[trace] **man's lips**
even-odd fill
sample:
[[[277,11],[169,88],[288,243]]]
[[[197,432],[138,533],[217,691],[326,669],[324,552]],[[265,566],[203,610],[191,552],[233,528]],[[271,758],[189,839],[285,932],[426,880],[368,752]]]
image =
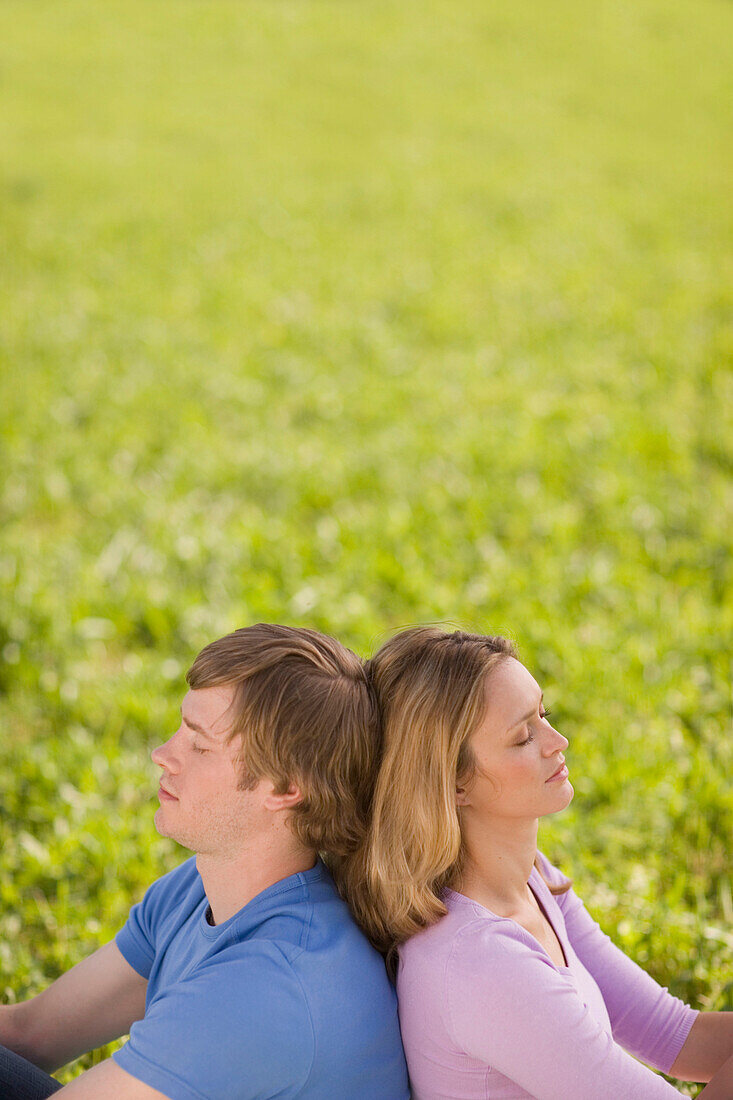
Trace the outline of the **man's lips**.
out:
[[[164,788],[161,783],[158,790],[158,795],[161,800],[178,800],[177,798]]]

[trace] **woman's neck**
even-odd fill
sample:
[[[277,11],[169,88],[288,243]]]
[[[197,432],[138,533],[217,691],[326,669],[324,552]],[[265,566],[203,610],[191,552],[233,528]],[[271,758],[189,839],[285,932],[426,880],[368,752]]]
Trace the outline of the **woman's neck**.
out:
[[[515,819],[498,819],[493,821],[476,823],[464,812],[462,816],[462,829],[465,853],[463,865],[455,886],[457,890],[502,916],[510,916],[531,900],[527,885],[537,851],[538,819],[519,820]]]

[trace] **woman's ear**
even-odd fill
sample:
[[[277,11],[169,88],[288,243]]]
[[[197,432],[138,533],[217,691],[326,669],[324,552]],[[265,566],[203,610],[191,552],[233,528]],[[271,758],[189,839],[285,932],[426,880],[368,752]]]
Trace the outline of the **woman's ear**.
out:
[[[456,805],[460,807],[470,805],[470,799],[467,791],[465,787],[456,786]]]

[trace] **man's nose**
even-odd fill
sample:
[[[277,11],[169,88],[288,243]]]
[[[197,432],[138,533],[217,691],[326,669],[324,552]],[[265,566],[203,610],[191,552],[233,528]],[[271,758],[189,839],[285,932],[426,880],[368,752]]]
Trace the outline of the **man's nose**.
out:
[[[155,764],[169,771],[174,772],[178,771],[178,755],[176,749],[176,735],[174,734],[164,743],[154,749],[151,754],[151,758]]]

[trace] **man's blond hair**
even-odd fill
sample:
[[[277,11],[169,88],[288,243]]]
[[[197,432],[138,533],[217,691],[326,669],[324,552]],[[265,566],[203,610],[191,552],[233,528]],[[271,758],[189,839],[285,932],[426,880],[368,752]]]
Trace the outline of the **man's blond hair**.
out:
[[[297,785],[303,798],[293,809],[290,824],[303,845],[339,860],[357,847],[364,838],[379,750],[378,713],[362,660],[336,640],[309,629],[262,623],[239,629],[207,645],[198,655],[185,676],[192,690],[225,685],[234,688],[229,738],[241,738],[238,754],[241,764],[240,786],[249,787],[265,776],[274,782],[278,793],[285,793],[292,782]]]

